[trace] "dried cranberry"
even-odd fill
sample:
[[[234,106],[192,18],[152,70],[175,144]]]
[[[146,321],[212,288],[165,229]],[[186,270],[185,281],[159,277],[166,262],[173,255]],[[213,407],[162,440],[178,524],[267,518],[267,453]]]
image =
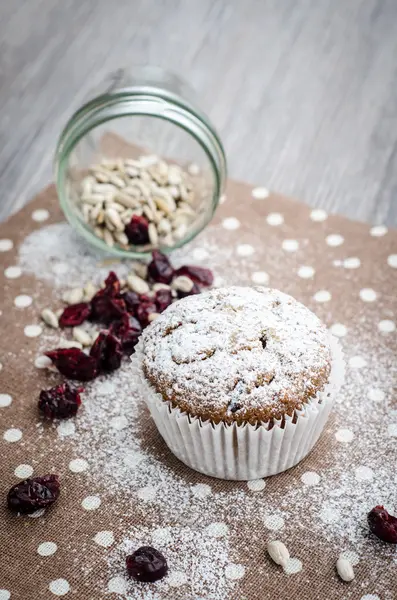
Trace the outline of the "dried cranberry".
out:
[[[127,311],[132,314],[134,314],[137,306],[139,305],[140,301],[138,294],[134,292],[130,291],[120,294],[120,298],[124,300],[126,307]]]
[[[121,320],[113,323],[109,331],[121,341],[123,352],[128,355],[132,354],[140,336],[142,329],[138,320],[134,317],[130,315],[124,314]]]
[[[383,506],[378,505],[369,512],[367,518],[369,527],[372,533],[373,533],[380,539],[386,542],[397,544],[397,518],[389,514]]]
[[[208,269],[202,267],[191,265],[184,265],[177,270],[176,273],[177,276],[187,276],[193,281],[199,284],[206,286],[212,285],[214,277],[212,271]]]
[[[70,379],[74,379],[82,381],[88,381],[93,379],[97,376],[99,372],[96,360],[90,356],[88,356],[78,348],[60,348],[45,353],[51,360],[61,374]]]
[[[134,579],[141,582],[154,582],[163,578],[168,573],[168,567],[166,559],[161,552],[150,546],[143,546],[138,549],[131,555],[127,556],[126,561],[126,566],[128,574]]]
[[[105,280],[105,286],[103,290],[99,291],[108,296],[115,297],[120,293],[121,285],[119,280],[116,274],[111,270]]]
[[[167,289],[163,288],[165,289],[160,289],[156,292],[155,299],[156,304],[157,308],[157,312],[161,313],[162,312],[171,304],[173,299],[172,294],[170,289]]]
[[[126,311],[126,305],[124,299],[120,298],[115,298],[101,294],[102,290],[93,297],[91,302],[92,310],[91,318],[94,320],[99,321],[105,324],[108,324],[115,320],[120,318]]]
[[[40,392],[38,405],[40,411],[48,418],[67,418],[76,415],[76,414],[81,403],[80,392],[84,390],[81,388],[75,389],[70,387],[68,383],[64,383],[47,390],[43,390]]]
[[[95,341],[90,351],[90,357],[95,359],[100,371],[109,372],[116,370],[120,367],[122,356],[122,348],[121,343],[113,334],[106,332],[101,332]]]
[[[148,266],[148,272],[151,278],[156,282],[168,284],[170,283],[174,275],[174,270],[167,256],[166,256],[159,251],[155,249],[152,254],[152,260]]]
[[[27,514],[32,513],[41,508],[46,508],[56,501],[60,492],[60,484],[58,475],[53,474],[49,474],[43,476],[25,480],[15,485],[9,490],[7,498],[7,504],[10,509],[16,512]]]
[[[198,285],[194,282],[192,289],[188,292],[184,292],[180,290],[178,290],[178,298],[183,298],[187,296],[199,294],[201,291]]]
[[[125,232],[127,236],[130,243],[136,245],[140,245],[149,243],[148,222],[146,218],[137,215],[133,215],[130,222],[125,226]]]
[[[157,312],[157,307],[152,299],[148,299],[147,301],[143,301],[136,309],[136,315],[143,329],[145,327],[149,324],[149,315]]]
[[[62,327],[73,327],[82,324],[85,320],[89,318],[91,311],[91,306],[87,303],[84,302],[72,305],[65,308],[62,314],[59,319],[59,325]]]

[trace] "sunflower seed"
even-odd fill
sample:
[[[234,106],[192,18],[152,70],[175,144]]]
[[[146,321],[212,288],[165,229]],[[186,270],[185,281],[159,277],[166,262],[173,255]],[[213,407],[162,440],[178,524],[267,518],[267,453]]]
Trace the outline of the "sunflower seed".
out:
[[[145,280],[140,277],[136,275],[129,275],[127,278],[127,282],[130,289],[130,290],[135,292],[140,295],[141,294],[145,294],[150,291],[148,290],[150,289],[148,284]]]
[[[101,239],[103,239],[103,229],[99,227],[95,227],[94,230],[95,235]]]
[[[171,185],[179,185],[182,181],[181,171],[178,167],[173,166],[169,168],[168,175],[168,183]]]
[[[94,296],[97,292],[98,291],[96,287],[92,282],[88,282],[85,286],[83,292],[84,296],[83,298],[85,302],[90,302]]]
[[[147,218],[150,222],[151,221],[153,220],[153,212],[149,206],[148,205],[144,205],[143,208],[143,213]]]
[[[81,198],[82,202],[88,204],[95,205],[105,200],[105,196],[102,194],[89,193],[91,194],[83,195]]]
[[[82,212],[84,220],[87,224],[91,219],[91,205],[87,204],[83,204],[82,207]]]
[[[152,288],[155,292],[159,290],[164,289],[170,290],[172,288],[168,285],[163,283],[155,283]]]
[[[83,346],[90,346],[92,343],[92,339],[90,335],[83,329],[80,327],[74,327],[72,331],[73,338]]]
[[[156,246],[158,243],[158,235],[156,227],[154,223],[149,223],[148,230],[148,234],[150,242],[153,246]]]
[[[178,291],[185,292],[187,293],[191,291],[194,285],[194,283],[189,277],[182,275],[177,277],[173,280],[171,284],[171,288]]]
[[[118,188],[124,188],[126,185],[125,181],[122,178],[117,175],[111,174],[109,177],[109,181]]]
[[[158,163],[159,159],[160,158],[156,155],[152,154],[152,155],[141,156],[139,160],[139,165],[142,167],[149,167]]]
[[[55,329],[57,329],[59,326],[58,318],[52,310],[48,308],[45,308],[41,313],[41,317],[44,322],[49,326]]]
[[[103,224],[105,216],[104,210],[102,209],[101,209],[98,214],[97,219],[96,217],[96,222],[98,225]]]
[[[133,166],[127,166],[125,169],[126,173],[132,178],[138,177],[140,172],[138,168]]]
[[[151,322],[158,318],[160,315],[160,313],[150,313],[148,316],[148,321]]]
[[[337,561],[336,566],[337,571],[339,576],[343,581],[348,582],[352,581],[355,577],[353,567],[349,561],[345,557],[340,556]]]
[[[64,293],[62,297],[63,301],[70,305],[77,304],[83,301],[84,293],[83,289],[81,288],[74,288],[70,290],[69,290]]]
[[[133,264],[133,269],[136,275],[137,275],[144,280],[146,280],[148,275],[148,269],[147,265],[141,262],[137,262]]]
[[[89,176],[85,178],[84,178],[81,183],[82,195],[86,195],[89,196],[92,192],[94,187],[95,181],[94,177]]]
[[[177,240],[181,240],[186,234],[187,230],[187,227],[185,223],[182,223],[178,225],[177,229],[174,230],[174,235]]]
[[[102,170],[94,170],[94,175],[98,183],[108,183],[109,181],[109,174]]]
[[[112,234],[110,230],[105,228],[103,231],[103,239],[105,242],[109,247],[113,247],[114,245],[114,240]]]
[[[128,245],[129,241],[127,235],[123,232],[117,231],[114,233],[114,237],[119,244],[124,245]]]
[[[123,206],[128,209],[132,209],[139,205],[138,198],[133,196],[132,195],[128,193],[129,194],[119,192],[115,195],[114,200],[115,200],[120,204]]]
[[[107,208],[105,212],[105,218],[106,218],[111,222],[115,229],[115,230],[120,231],[118,232],[124,231],[124,224],[123,224],[119,214],[117,211],[111,208]]]
[[[278,565],[284,566],[288,561],[290,557],[289,551],[286,547],[282,542],[278,540],[268,542],[267,549],[269,555],[274,562]]]
[[[171,232],[172,228],[171,224],[169,220],[165,218],[163,218],[158,225],[158,233],[162,235],[164,234],[165,235],[169,234]]]
[[[61,348],[78,348],[82,350],[82,344],[77,341],[73,340],[61,339],[58,343],[58,347]]]

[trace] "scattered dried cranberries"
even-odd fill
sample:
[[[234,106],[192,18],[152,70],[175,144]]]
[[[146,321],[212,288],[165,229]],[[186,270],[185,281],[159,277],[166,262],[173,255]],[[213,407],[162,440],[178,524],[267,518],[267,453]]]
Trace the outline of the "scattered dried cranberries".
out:
[[[156,304],[157,308],[157,312],[161,313],[162,312],[171,304],[173,299],[172,294],[170,289],[167,289],[163,288],[165,289],[160,289],[156,292],[155,299]]]
[[[111,325],[110,332],[114,335],[121,341],[123,352],[128,355],[132,354],[137,343],[142,330],[140,323],[136,318],[128,314],[124,314],[121,320],[115,322]]]
[[[166,559],[161,552],[150,546],[143,546],[138,549],[131,555],[127,556],[126,561],[126,566],[128,574],[134,579],[141,582],[154,582],[163,578],[168,573],[168,567]]]
[[[133,215],[129,224],[127,224],[125,228],[125,232],[127,236],[130,243],[136,245],[140,245],[149,243],[148,222],[146,218],[137,215]]]
[[[122,355],[122,349],[121,342],[112,334],[105,331],[99,334],[90,351],[90,357],[95,360],[98,367],[101,372],[110,372],[119,368],[121,363]]]
[[[145,297],[137,308],[136,311],[136,315],[143,329],[145,327],[149,324],[149,315],[157,312],[157,307],[153,300]]]
[[[56,501],[60,492],[60,484],[58,475],[53,474],[49,474],[44,476],[25,480],[13,486],[9,491],[7,497],[7,504],[10,509],[16,512],[27,514],[32,513],[41,508],[46,508]]]
[[[97,362],[93,357],[87,355],[78,348],[60,348],[45,353],[52,361],[55,366],[61,374],[70,379],[74,379],[82,381],[88,381],[93,379],[99,374]]]
[[[208,269],[199,266],[189,265],[184,265],[177,270],[176,273],[177,276],[186,276],[196,283],[206,286],[212,285],[213,281],[213,273]]]
[[[369,527],[372,533],[373,533],[380,539],[386,542],[397,544],[397,518],[389,514],[383,506],[378,505],[369,512],[367,518]]]
[[[73,327],[82,324],[85,320],[89,318],[91,311],[91,306],[87,303],[84,302],[72,305],[66,307],[63,312],[59,319],[59,325],[62,327]]]
[[[67,418],[73,416],[75,416],[81,403],[80,392],[84,390],[81,388],[75,389],[70,387],[68,383],[64,383],[47,390],[43,390],[40,392],[38,405],[40,411],[48,418]]]
[[[161,283],[169,284],[171,282],[174,275],[174,270],[167,256],[166,256],[159,251],[155,249],[152,253],[152,260],[148,266],[148,272],[153,281]]]

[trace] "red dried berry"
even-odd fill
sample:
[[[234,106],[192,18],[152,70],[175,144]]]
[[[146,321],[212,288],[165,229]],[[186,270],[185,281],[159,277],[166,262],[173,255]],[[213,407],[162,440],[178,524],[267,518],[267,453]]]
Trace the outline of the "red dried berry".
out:
[[[127,236],[130,243],[136,245],[140,245],[149,243],[148,224],[149,226],[147,219],[141,216],[133,215],[130,222],[125,226],[125,232]]]
[[[25,480],[13,486],[9,491],[7,497],[7,505],[13,511],[25,514],[30,514],[41,508],[46,508],[56,501],[60,492],[60,484],[58,475],[53,474],[49,474],[43,476]]]
[[[372,533],[374,533],[377,537],[383,541],[396,544],[397,542],[397,518],[389,514],[383,506],[378,505],[369,512],[367,518],[369,527]]]
[[[72,327],[77,326],[81,324],[90,317],[91,309],[90,304],[83,302],[77,304],[71,305],[65,308],[62,314],[59,319],[59,325],[62,327]]]
[[[198,285],[194,282],[192,289],[188,292],[184,292],[180,290],[178,290],[178,297],[179,299],[183,298],[187,296],[194,295],[201,293],[201,291]]]
[[[110,332],[114,335],[121,341],[123,352],[128,355],[132,354],[139,339],[142,329],[138,320],[134,317],[130,315],[124,314],[121,320],[115,322],[111,325]]]
[[[55,366],[61,374],[70,379],[74,379],[82,381],[88,381],[94,379],[99,373],[98,367],[95,359],[90,356],[88,356],[78,348],[60,348],[45,353],[52,361]]]
[[[202,267],[191,265],[184,265],[177,270],[175,274],[178,276],[187,276],[193,281],[199,284],[206,286],[212,285],[214,279],[212,271],[208,269]]]
[[[90,358],[94,358],[101,372],[112,372],[120,367],[122,356],[122,348],[121,343],[113,334],[106,332],[101,332],[95,341],[90,351]]]
[[[152,254],[152,260],[148,266],[148,272],[153,281],[168,284],[170,283],[174,275],[174,270],[167,256],[163,254],[158,250],[154,250]]]
[[[173,299],[172,294],[170,289],[167,289],[163,288],[165,289],[160,289],[156,292],[155,299],[156,304],[157,308],[157,312],[161,313],[162,312],[171,304]]]
[[[115,320],[120,319],[122,315],[126,312],[126,306],[125,301],[121,298],[115,298],[104,295],[99,292],[93,297],[91,302],[92,310],[91,317],[92,319],[103,323],[108,324]]]
[[[134,292],[130,291],[120,294],[120,298],[124,300],[128,313],[135,314],[136,307],[140,304],[140,300],[138,294]]]
[[[127,556],[126,563],[127,572],[134,580],[142,582],[154,582],[160,580],[167,574],[168,570],[167,561],[161,552],[150,546],[143,546],[138,549],[131,555]]]
[[[83,388],[79,388],[75,389],[70,387],[68,383],[64,383],[47,390],[43,390],[40,392],[38,405],[40,411],[48,418],[59,418],[61,419],[75,416],[81,403],[80,392],[84,391]]]
[[[152,298],[144,301],[137,307],[136,311],[136,315],[143,329],[145,327],[149,324],[149,315],[157,312],[157,307]]]

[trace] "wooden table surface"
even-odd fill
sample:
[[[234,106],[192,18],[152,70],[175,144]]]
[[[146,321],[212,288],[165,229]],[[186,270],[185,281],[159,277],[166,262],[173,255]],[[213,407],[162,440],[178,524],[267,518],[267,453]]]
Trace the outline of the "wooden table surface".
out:
[[[195,88],[203,106],[217,127],[225,144],[231,177],[263,185],[334,212],[377,223],[397,224],[397,0],[248,0],[232,2],[224,0],[14,0],[0,2],[0,215],[2,219],[22,206],[52,177],[52,156],[60,129],[91,88],[120,66],[153,63],[177,72]]]

